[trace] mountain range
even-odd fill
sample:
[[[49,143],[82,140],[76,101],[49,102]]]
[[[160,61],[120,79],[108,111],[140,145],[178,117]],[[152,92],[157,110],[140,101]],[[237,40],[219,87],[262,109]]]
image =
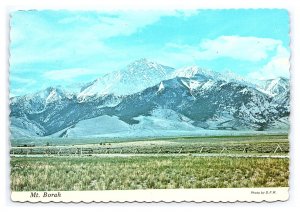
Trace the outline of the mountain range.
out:
[[[250,131],[287,131],[289,127],[288,119],[290,111],[290,92],[289,79],[281,78],[252,82],[232,73],[221,73],[194,66],[177,69],[159,64],[145,59],[140,59],[130,64],[122,70],[113,72],[98,78],[78,88],[78,92],[71,91],[60,87],[52,87],[27,95],[10,98],[10,129],[12,138],[66,137],[70,138],[87,137],[132,137],[155,136],[198,135],[205,133],[216,133]]]

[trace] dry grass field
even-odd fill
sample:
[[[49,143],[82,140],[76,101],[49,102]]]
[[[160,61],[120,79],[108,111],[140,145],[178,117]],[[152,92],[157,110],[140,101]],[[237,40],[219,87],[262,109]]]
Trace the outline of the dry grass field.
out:
[[[191,156],[173,157],[172,156],[142,157],[109,157],[105,158],[85,157],[69,158],[65,157],[37,158],[12,158],[11,163],[11,190],[16,191],[73,190],[104,190],[127,189],[155,189],[178,188],[227,188],[250,187],[287,187],[289,174],[289,160],[278,158],[241,158],[219,157],[195,157]]]
[[[12,147],[11,152],[11,190],[16,191],[51,191],[102,190],[149,189],[187,188],[229,188],[252,187],[287,187],[289,176],[289,144],[287,135],[271,136],[245,136],[198,138],[185,138],[142,141],[135,141],[108,143],[69,145],[71,144],[60,145],[21,147]]]

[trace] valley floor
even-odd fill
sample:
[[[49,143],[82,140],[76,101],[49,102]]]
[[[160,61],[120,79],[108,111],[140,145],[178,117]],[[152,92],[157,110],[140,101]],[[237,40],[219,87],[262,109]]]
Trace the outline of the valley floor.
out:
[[[146,189],[189,188],[229,188],[252,187],[288,187],[289,171],[289,143],[286,135],[273,136],[193,138],[184,138],[161,140],[107,143],[96,144],[36,147],[12,147],[11,152],[11,191],[44,191],[107,190]]]

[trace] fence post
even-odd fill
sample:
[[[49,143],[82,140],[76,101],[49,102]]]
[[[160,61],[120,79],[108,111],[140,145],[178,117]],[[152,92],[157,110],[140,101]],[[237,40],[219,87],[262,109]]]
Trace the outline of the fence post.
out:
[[[278,143],[277,146],[274,152],[275,154],[279,148],[282,153],[282,149],[280,145]]]
[[[220,154],[224,152],[224,151],[228,149],[224,147],[223,148],[220,153]]]
[[[60,155],[61,148],[60,148],[57,154],[59,157]]]

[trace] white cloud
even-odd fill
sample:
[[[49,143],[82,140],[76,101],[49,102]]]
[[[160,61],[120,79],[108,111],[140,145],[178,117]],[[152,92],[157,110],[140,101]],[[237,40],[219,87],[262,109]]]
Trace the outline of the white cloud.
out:
[[[13,13],[11,21],[12,23],[10,37],[12,42],[10,53],[11,55],[10,62],[13,67],[24,64],[32,63],[30,64],[58,61],[62,61],[67,62],[71,61],[88,60],[96,55],[104,57],[118,54],[118,50],[108,46],[103,42],[107,39],[116,36],[127,36],[132,34],[144,27],[152,24],[158,21],[163,16],[173,15],[178,16],[184,16],[187,14],[169,10],[171,11],[154,11],[150,12],[138,11],[121,11],[111,12],[107,14],[101,13],[93,13],[91,16],[81,12],[73,13],[69,12],[58,14],[64,16],[60,19],[55,17],[57,14],[52,14],[54,18],[45,18],[43,13],[31,12],[27,12]],[[22,72],[21,67],[14,71]]]
[[[24,95],[27,91],[27,90],[19,88],[20,89],[15,88],[17,89],[11,89],[9,93],[9,97],[11,98],[12,97]]]
[[[37,82],[36,80],[24,77],[20,77],[15,75],[10,75],[10,97],[23,95],[24,93],[28,93],[29,90],[37,84]]]
[[[176,61],[177,64],[195,64],[199,61],[204,60],[215,62],[214,60],[220,58],[231,58],[237,61],[234,63],[244,62],[256,64],[266,61],[265,65],[258,67],[246,76],[252,79],[269,79],[279,77],[289,77],[289,58],[290,54],[288,50],[283,46],[282,41],[273,39],[252,37],[228,36],[221,36],[215,39],[207,39],[202,41],[197,45],[193,46],[173,43],[166,44],[164,51],[164,57],[171,61]]]
[[[199,57],[206,59],[215,59],[221,57],[227,57],[235,59],[251,61],[259,61],[268,57],[268,52],[273,50],[279,45],[281,45],[281,41],[267,38],[248,37],[234,36],[221,36],[216,39],[212,40],[205,40],[200,43],[201,52],[199,53]]]
[[[109,38],[114,36],[125,35],[130,35],[137,31],[139,28],[144,27],[153,23],[157,22],[160,18],[162,16],[167,14],[168,13],[164,13],[156,12],[146,13],[142,11],[137,11],[133,12],[121,12],[115,17],[101,17],[98,25],[95,25],[95,29],[104,32],[98,36],[105,38]]]
[[[183,55],[192,55],[199,60],[212,60],[224,57],[240,60],[251,61],[256,62],[267,58],[270,51],[276,50],[277,46],[282,45],[282,41],[278,40],[266,38],[249,37],[233,36],[221,36],[215,39],[208,39],[202,40],[199,44],[195,46],[175,44],[176,43],[170,43],[165,46],[168,48],[172,48],[179,49]]]
[[[289,70],[290,68],[290,64],[289,59],[290,55],[287,49],[281,46],[277,46],[276,56],[272,57],[270,61],[261,68],[258,70],[248,74],[248,77],[252,79],[261,80],[273,79],[279,77],[284,77],[289,78],[290,74]]]
[[[75,78],[89,74],[95,74],[93,71],[84,69],[79,69],[75,68],[77,69],[72,69],[54,70],[48,71],[43,74],[44,77],[51,80],[67,80],[69,81]]]
[[[71,24],[81,25],[80,29],[84,28],[88,28],[90,31],[98,33],[88,33],[99,39],[104,39],[109,38],[114,36],[125,35],[130,35],[134,33],[141,28],[159,21],[160,18],[164,16],[179,16],[186,17],[191,15],[195,13],[193,10],[189,11],[162,10],[160,11],[154,10],[150,12],[148,11],[132,10],[134,11],[112,11],[108,13],[95,13],[91,16],[84,14],[76,13],[78,14],[72,14],[58,21],[60,24],[64,24],[67,26]],[[81,31],[80,34],[84,33],[85,35],[86,31]]]
[[[12,81],[16,83],[31,85],[35,84],[36,82],[36,80],[32,79],[25,78],[12,75],[10,77],[10,81]]]

